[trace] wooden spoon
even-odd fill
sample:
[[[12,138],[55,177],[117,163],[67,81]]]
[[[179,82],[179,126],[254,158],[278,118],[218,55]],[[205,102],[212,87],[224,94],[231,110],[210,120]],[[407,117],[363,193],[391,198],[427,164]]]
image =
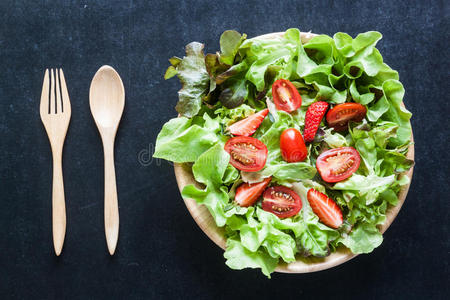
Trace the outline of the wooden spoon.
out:
[[[113,255],[117,244],[119,229],[119,216],[114,161],[114,143],[116,134],[124,108],[125,100],[125,93],[123,84],[119,75],[112,67],[105,65],[100,68],[95,74],[90,87],[90,109],[97,126],[103,142],[104,158],[104,172],[105,176],[104,187],[104,210],[105,232],[108,249],[110,254]]]

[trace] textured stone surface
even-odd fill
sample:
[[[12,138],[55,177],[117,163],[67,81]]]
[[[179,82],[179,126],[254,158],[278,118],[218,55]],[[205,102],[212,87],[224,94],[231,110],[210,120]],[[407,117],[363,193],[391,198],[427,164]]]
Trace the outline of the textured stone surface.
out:
[[[403,299],[448,298],[449,209],[448,104],[449,54],[449,6],[440,1],[298,1],[104,1],[0,1],[0,270],[0,298],[26,298],[30,299],[95,298],[224,298],[228,295],[275,297],[287,296],[303,299],[332,298]],[[149,163],[148,154],[163,123],[174,116],[179,86],[176,80],[164,81],[162,76],[172,55],[183,55],[183,46],[193,40],[205,42],[207,51],[217,51],[219,36],[226,29],[235,29],[251,36],[283,30],[291,27],[331,35],[340,30],[353,35],[368,30],[378,30],[385,36],[378,46],[386,62],[399,72],[406,91],[405,103],[414,115],[412,121],[416,143],[416,167],[409,195],[397,219],[385,235],[385,242],[370,255],[364,255],[336,268],[318,273],[297,275],[277,274],[269,281],[257,270],[232,271],[225,266],[221,251],[197,227],[185,207],[177,189],[172,166],[164,161],[143,165],[139,163],[139,154]],[[126,105],[116,142],[116,165],[121,221],[119,244],[114,258],[108,256],[103,229],[103,156],[99,135],[90,114],[88,99],[89,84],[96,70],[103,64],[110,64],[121,74],[126,91]],[[46,67],[64,67],[72,104],[72,118],[64,150],[64,166],[67,212],[67,232],[62,257],[53,256],[51,232],[51,156],[49,144],[38,111],[43,72]]]

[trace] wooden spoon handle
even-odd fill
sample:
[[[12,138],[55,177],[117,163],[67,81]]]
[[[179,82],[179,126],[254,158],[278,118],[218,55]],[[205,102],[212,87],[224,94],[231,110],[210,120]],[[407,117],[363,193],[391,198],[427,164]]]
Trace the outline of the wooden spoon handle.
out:
[[[118,239],[119,229],[119,214],[115,172],[114,161],[114,139],[111,141],[107,141],[103,143],[104,151],[105,181],[104,200],[104,212],[105,232],[107,244],[110,255],[114,254]]]
[[[53,237],[54,249],[57,256],[61,253],[64,241],[66,228],[66,216],[65,201],[64,188],[62,168],[62,149],[53,149],[53,173],[52,196],[52,217]]]

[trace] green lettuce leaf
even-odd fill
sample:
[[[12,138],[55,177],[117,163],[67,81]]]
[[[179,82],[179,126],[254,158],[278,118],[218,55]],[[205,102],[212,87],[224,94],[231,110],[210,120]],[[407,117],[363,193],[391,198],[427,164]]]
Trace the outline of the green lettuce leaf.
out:
[[[223,184],[228,185],[233,184],[239,177],[239,171],[235,168],[232,165],[228,164],[224,173],[222,180]]]
[[[346,33],[340,32],[334,34],[333,39],[335,43],[336,47],[340,54],[344,56],[345,57],[350,57],[354,55],[355,51],[353,47],[353,40],[351,36]]]
[[[243,104],[233,109],[229,109],[225,107],[221,107],[217,109],[214,113],[219,116],[222,120],[222,124],[228,126],[242,119],[244,119],[253,114],[256,112],[255,109],[245,104]]]
[[[222,144],[217,144],[202,154],[196,161],[192,167],[193,174],[196,181],[202,183],[206,185],[210,185],[219,186],[223,183],[222,179],[227,168],[230,158],[229,154],[224,150]]]
[[[173,77],[178,73],[177,69],[173,66],[169,66],[165,73],[164,78],[165,80],[169,79]]]
[[[361,47],[351,59],[350,57],[350,63],[351,63],[358,68],[362,67],[365,73],[370,76],[374,76],[378,74],[378,73],[383,67],[383,59],[379,51],[374,47],[378,39],[381,39],[381,34],[377,32],[367,32],[366,35],[370,35],[373,40],[367,43],[373,42],[371,44],[365,45],[361,44]],[[354,40],[356,41],[362,34],[361,34]],[[359,77],[363,73],[360,73]],[[352,78],[352,76],[349,77]]]
[[[363,105],[367,105],[368,104],[374,100],[375,94],[371,92],[361,94],[357,88],[356,81],[354,80],[350,83],[349,91],[354,101]],[[372,109],[374,111],[369,110],[367,114],[368,117],[370,121],[376,121],[386,110],[384,111],[381,109],[385,107],[383,106],[380,108],[377,107]]]
[[[290,235],[282,231],[275,226],[276,224],[271,223],[260,217],[263,214],[269,214],[258,207],[256,210],[258,218],[257,220],[252,214],[247,214],[247,223],[242,225],[239,229],[241,241],[242,245],[249,250],[256,251],[261,247],[265,248],[272,257],[277,258],[281,258],[287,262],[291,262],[295,261],[296,246],[295,241]]]
[[[245,100],[248,96],[248,91],[245,79],[239,78],[233,78],[228,80],[227,80],[221,93],[219,99],[223,106],[229,109],[235,108],[240,106]]]
[[[389,143],[393,146],[399,146],[404,144],[409,143],[411,136],[411,128],[410,119],[412,114],[402,105],[402,100],[405,92],[402,84],[397,80],[388,80],[383,83],[383,92],[390,104],[389,108],[386,113],[382,116],[382,120],[391,121],[399,125],[396,136],[391,138]]]
[[[182,197],[186,199],[194,199],[198,203],[206,206],[213,217],[217,226],[221,227],[225,225],[227,221],[227,217],[225,213],[225,206],[229,203],[229,198],[227,193],[227,189],[223,187],[218,188],[212,185],[208,185],[205,189],[199,189],[192,185],[186,185],[182,192]]]
[[[175,76],[178,72],[176,68],[182,60],[181,58],[175,56],[171,58],[170,57],[169,61],[171,64],[166,71],[164,77],[165,80],[169,79]]]
[[[220,140],[212,128],[206,128],[193,124],[192,125],[192,120],[185,117],[181,117],[179,118],[173,118],[166,123],[157,137],[155,151],[152,157],[160,158],[179,163],[190,162],[196,161],[200,155]],[[185,150],[189,148],[189,152]]]
[[[340,32],[335,34],[333,38],[338,53],[343,56],[342,60],[345,65],[343,71],[348,78],[353,79],[360,77],[364,71],[368,76],[376,76],[383,67],[383,60],[381,55],[375,47],[376,43],[383,37],[380,33],[375,31],[370,31],[364,33],[358,34],[356,38],[352,39],[348,34]]]
[[[297,242],[300,253],[304,256],[308,256],[312,255],[318,257],[324,257],[330,254],[330,250],[329,246],[330,242],[338,238],[340,234],[335,230],[326,226],[319,222],[318,217],[312,213],[309,209],[305,211],[302,216],[303,218],[299,220],[300,221],[300,227],[298,230]]]
[[[256,87],[257,91],[263,91],[265,86],[265,77],[266,71],[270,66],[278,64],[282,64],[288,62],[292,54],[292,52],[287,48],[280,48],[272,52],[265,54],[261,54],[258,58],[250,67],[246,74],[246,79],[253,83]]]
[[[232,65],[234,61],[235,56],[237,53],[239,48],[242,43],[246,38],[245,34],[242,35],[236,31],[232,30],[228,30],[223,32],[220,38],[220,45],[221,51],[219,59],[223,63],[228,65]]]
[[[367,223],[362,223],[355,228],[346,236],[339,241],[341,243],[350,249],[355,254],[369,253],[371,252],[382,243],[383,239],[382,235],[375,226]]]
[[[301,77],[314,73],[318,66],[312,59],[310,59],[303,47],[300,36],[300,30],[292,28],[286,31],[286,38],[296,44],[298,60],[296,71],[297,75]]]
[[[205,152],[197,159],[192,168],[195,180],[206,185],[205,189],[201,190],[192,185],[185,186],[182,192],[182,197],[193,199],[198,203],[206,206],[215,220],[216,224],[220,227],[225,225],[227,220],[225,213],[225,206],[229,203],[228,190],[225,186],[222,186],[224,176],[228,166],[229,160],[229,154],[224,150],[222,145],[218,143]]]
[[[377,123],[375,127],[370,131],[370,133],[376,144],[378,148],[386,149],[387,144],[390,138],[396,136],[396,133],[399,126],[395,123],[386,121],[382,121]]]
[[[340,190],[346,190],[359,191],[360,194],[368,190],[379,187],[391,184],[395,180],[395,176],[393,175],[386,177],[381,177],[374,175],[364,176],[356,174],[353,174],[351,177],[343,181],[336,183],[333,187],[333,189]]]
[[[311,179],[316,175],[317,171],[315,167],[306,162],[288,163],[281,161],[275,161],[265,167],[263,170],[255,172],[241,172],[242,178],[245,182],[254,183],[262,181],[263,179],[271,176],[275,178],[278,182],[291,181],[299,181],[307,179]]]
[[[388,111],[390,106],[389,102],[384,95],[375,103],[376,104],[370,106],[367,112],[367,118],[370,122],[374,122],[378,121],[381,116]],[[364,94],[367,95],[369,94]]]
[[[343,205],[348,207],[349,211],[346,218],[347,222],[353,225],[363,222],[376,225],[384,223],[386,219],[387,199],[382,198],[386,196],[385,192],[390,189],[386,189],[379,194],[375,202],[367,203],[366,197],[359,197],[355,192],[349,191],[343,191],[342,195],[346,197],[348,202]],[[339,196],[338,201],[342,206],[344,201],[339,201]]]
[[[350,132],[356,148],[358,151],[362,159],[362,165],[358,172],[366,175],[371,174],[375,174],[379,176],[386,176],[407,171],[414,163],[413,161],[406,158],[404,147],[410,146],[408,144],[394,149],[388,149],[387,147],[392,138],[397,137],[397,132],[399,127],[396,123],[388,121],[379,121],[370,129],[367,124],[364,124],[353,128]]]
[[[330,128],[325,130],[324,131],[323,141],[331,148],[336,148],[349,146],[347,140],[344,136],[339,133],[332,133],[333,130],[334,129]]]
[[[353,174],[351,177],[343,181],[336,183],[331,189],[338,190],[343,190],[352,191],[356,194],[363,199],[365,199],[366,205],[368,205],[376,201],[379,194],[388,188],[392,184],[394,183],[396,175],[392,175],[384,177],[380,177],[374,174],[366,176],[364,176],[357,174]]]
[[[355,143],[355,147],[358,151],[367,171],[366,175],[367,174],[372,174],[375,172],[374,169],[375,164],[376,166],[377,160],[377,151],[375,147],[376,146],[375,142],[373,138],[369,136],[369,137],[358,139]]]
[[[317,101],[325,99],[332,103],[342,103],[346,101],[347,97],[347,91],[345,90],[344,81],[340,80],[343,76],[336,76],[332,74],[333,65],[336,65],[335,55],[337,51],[331,38],[324,35],[320,35],[312,38],[307,44],[303,45],[300,38],[300,31],[297,29],[289,29],[286,33],[286,38],[297,45],[297,59],[296,74],[304,79],[307,84],[315,86],[316,94],[314,100]]]
[[[227,240],[226,249],[224,253],[224,257],[226,258],[226,263],[231,269],[240,270],[246,268],[261,268],[261,271],[270,279],[270,274],[274,271],[278,263],[278,259],[271,256],[265,251],[261,249],[255,252],[250,251],[243,246],[240,240],[233,238],[228,238]]]
[[[394,151],[386,151],[380,150],[379,155],[382,159],[379,164],[378,173],[381,174],[398,174],[406,171],[410,169],[414,165],[414,161],[407,158],[404,154]]]

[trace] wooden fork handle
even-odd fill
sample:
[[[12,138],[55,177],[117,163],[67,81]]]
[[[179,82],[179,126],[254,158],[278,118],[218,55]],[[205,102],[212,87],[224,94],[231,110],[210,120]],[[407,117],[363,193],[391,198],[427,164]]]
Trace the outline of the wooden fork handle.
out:
[[[119,229],[119,215],[117,191],[114,162],[114,139],[107,141],[103,141],[104,153],[105,183],[104,190],[104,214],[105,232],[107,244],[110,255],[113,255],[115,251],[118,239]]]
[[[57,256],[61,253],[64,241],[66,229],[66,214],[65,203],[64,188],[62,168],[62,149],[57,149],[53,151],[53,174],[52,197],[52,217],[53,237],[54,249]]]

